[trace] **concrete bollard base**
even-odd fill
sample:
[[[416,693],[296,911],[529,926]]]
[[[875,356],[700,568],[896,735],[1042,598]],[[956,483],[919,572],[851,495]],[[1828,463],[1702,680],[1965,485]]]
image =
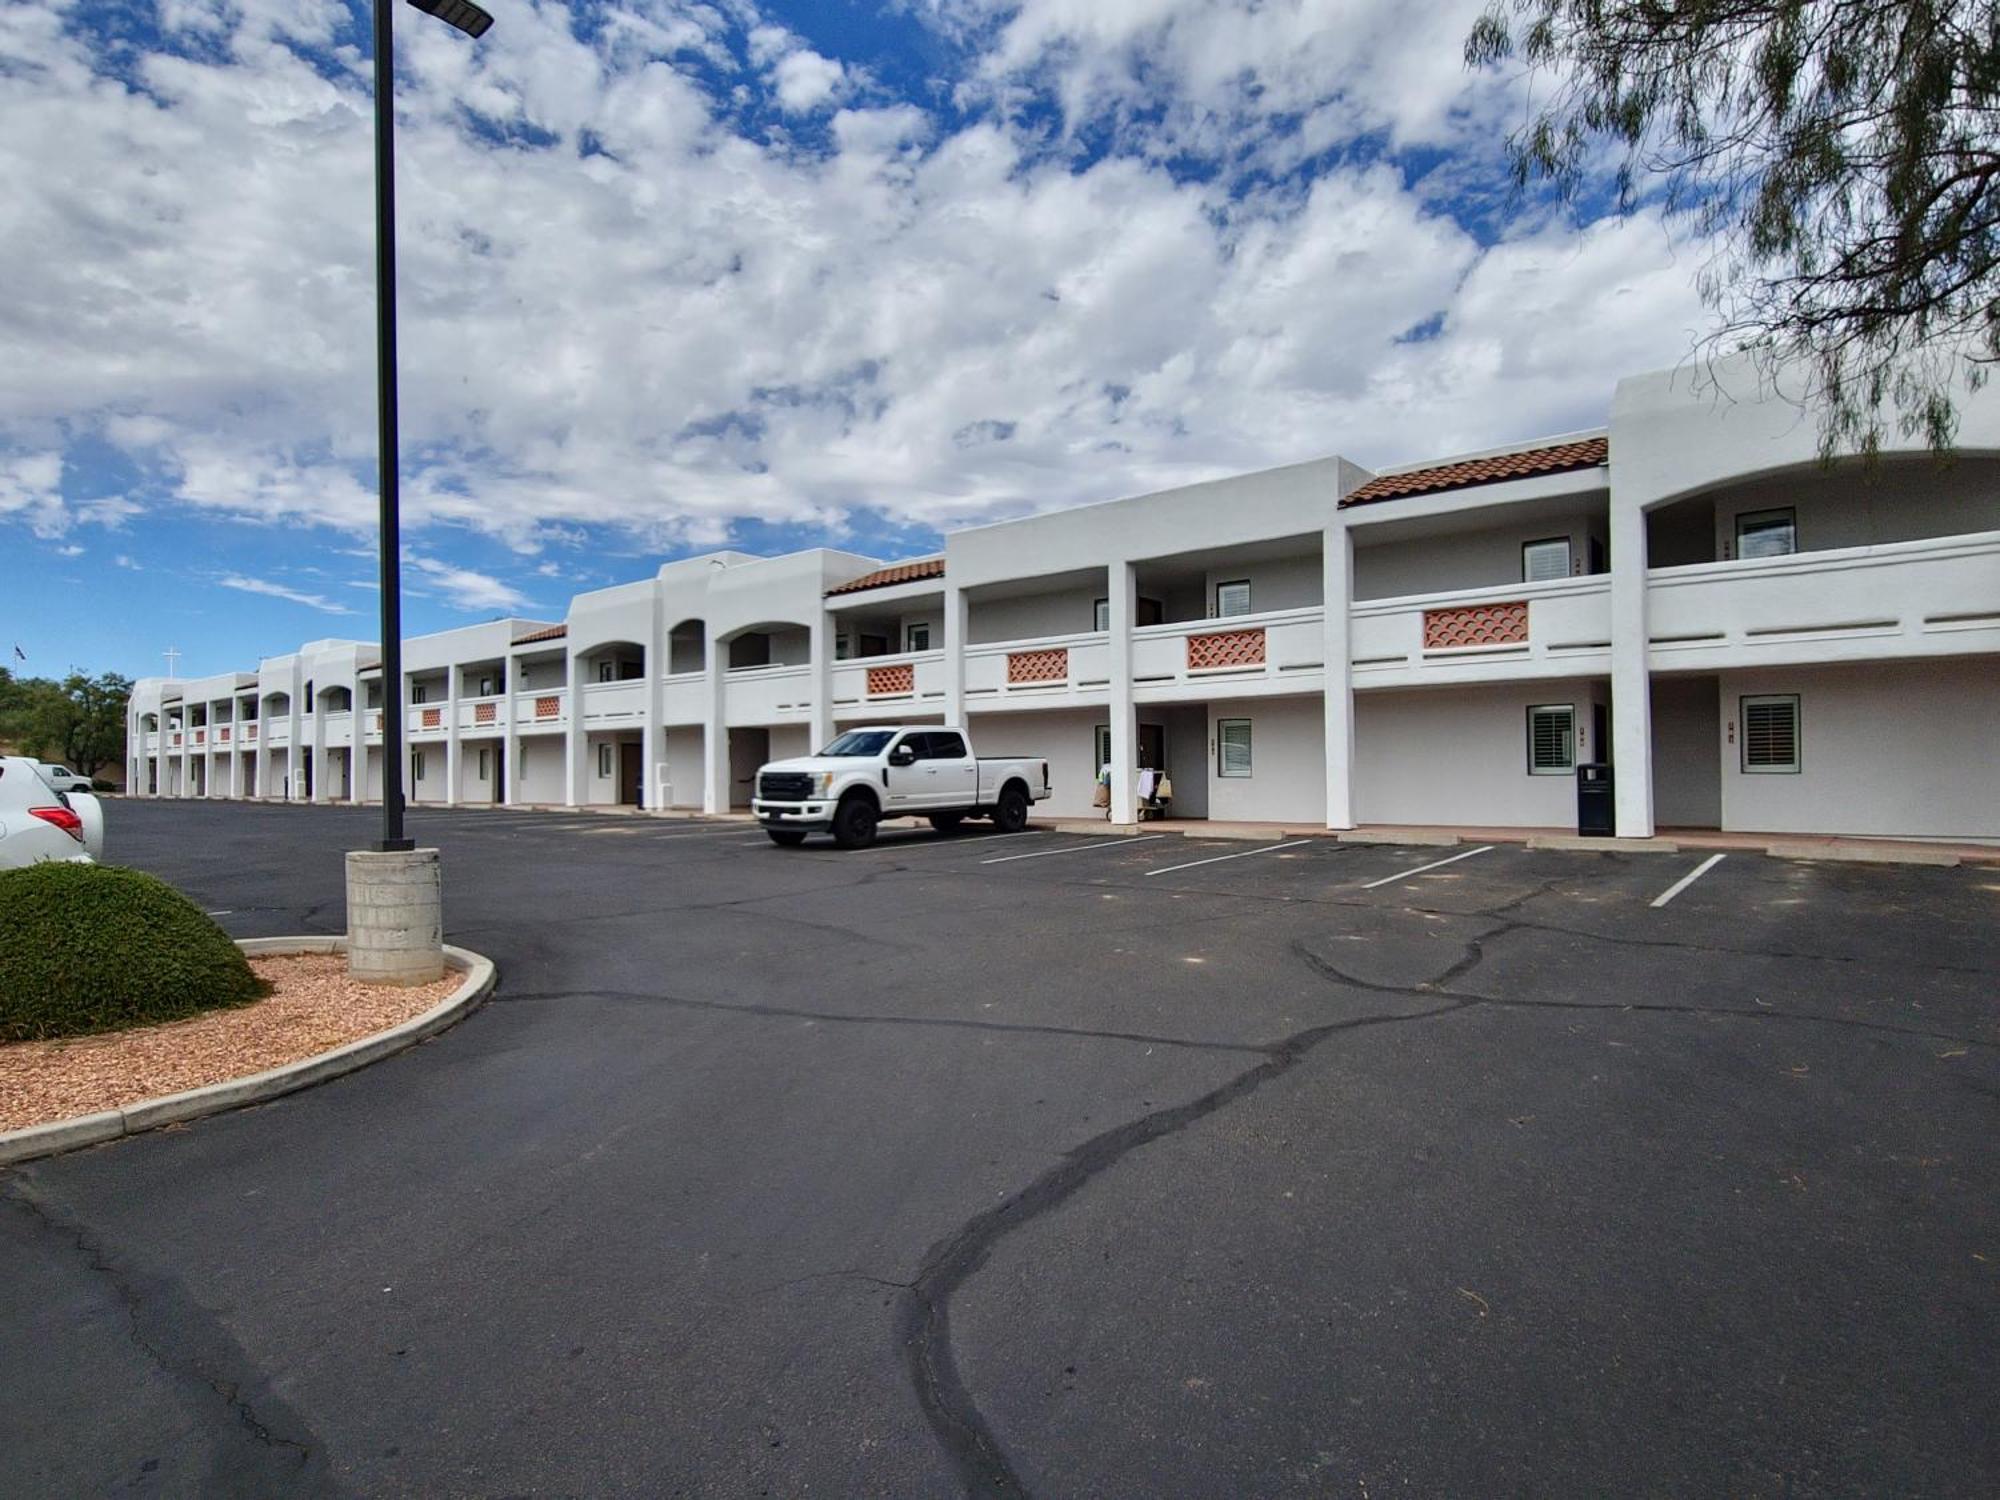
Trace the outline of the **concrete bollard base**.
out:
[[[432,848],[407,851],[350,851],[345,858],[348,923],[348,964],[351,977],[365,982],[404,985],[424,984],[440,978],[445,970],[442,943],[439,850]]]

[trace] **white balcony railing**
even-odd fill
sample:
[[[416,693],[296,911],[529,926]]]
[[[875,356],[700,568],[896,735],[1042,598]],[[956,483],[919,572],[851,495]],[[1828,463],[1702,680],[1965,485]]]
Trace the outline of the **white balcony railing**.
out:
[[[1647,620],[1651,661],[1655,667],[1689,668],[1741,664],[1832,661],[1993,651],[2000,646],[2000,530],[1933,539],[1651,570],[1648,576]]]
[[[968,702],[995,700],[1017,702],[1107,693],[1110,667],[1108,636],[1103,632],[1091,632],[966,646],[965,653],[965,695]]]
[[[461,734],[487,737],[499,735],[506,723],[507,711],[504,695],[486,695],[460,700],[456,706],[457,727]],[[441,716],[441,722],[448,722],[449,714]]]
[[[1141,627],[1133,632],[1133,675],[1135,692],[1157,697],[1164,690],[1198,687],[1205,692],[1225,693],[1238,686],[1255,683],[1261,692],[1274,683],[1318,687],[1323,681],[1324,647],[1323,608],[1311,607]]]
[[[643,679],[629,679],[608,683],[588,683],[581,688],[584,720],[587,724],[609,726],[644,723],[647,712],[647,685]]]
[[[323,741],[328,746],[351,746],[353,729],[351,710],[325,711],[320,715]]]
[[[669,674],[662,681],[662,722],[671,725],[698,725],[706,722],[708,697],[706,672],[697,671]]]
[[[524,731],[565,729],[568,724],[568,693],[566,688],[554,687],[538,689],[524,687],[518,689],[514,701],[514,719],[517,730]]]
[[[871,704],[894,707],[928,699],[941,700],[944,693],[944,652],[937,650],[839,660],[832,665],[832,701],[838,709]]]
[[[1350,650],[1356,684],[1380,686],[1385,679],[1427,683],[1482,681],[1608,671],[1610,647],[1610,575],[1600,574],[1561,580],[1364,601],[1352,606]]]
[[[448,732],[451,710],[448,704],[435,702],[411,703],[405,705],[403,722],[405,736],[413,741],[428,742],[443,738]]]
[[[725,675],[725,719],[731,725],[751,725],[804,717],[812,711],[813,673],[809,664],[785,664],[730,669]]]

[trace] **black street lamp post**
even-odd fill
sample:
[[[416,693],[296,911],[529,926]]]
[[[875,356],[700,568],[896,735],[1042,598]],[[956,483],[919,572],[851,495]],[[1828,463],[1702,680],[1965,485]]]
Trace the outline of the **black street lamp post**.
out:
[[[395,279],[394,200],[393,0],[373,0],[376,236],[380,572],[384,767],[382,852],[413,850],[415,842],[404,834],[403,723],[400,576],[399,471]],[[467,0],[409,0],[410,4],[476,39],[492,27],[492,16]]]

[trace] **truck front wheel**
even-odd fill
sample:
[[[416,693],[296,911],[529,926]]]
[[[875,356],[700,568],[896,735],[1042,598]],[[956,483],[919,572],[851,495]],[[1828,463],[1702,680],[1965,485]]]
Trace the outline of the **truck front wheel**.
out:
[[[856,849],[866,847],[874,841],[879,820],[879,812],[872,800],[863,795],[852,795],[841,802],[832,821],[832,833],[837,844],[844,849]]]
[[[993,825],[997,831],[1004,833],[1018,833],[1026,827],[1029,813],[1029,800],[1019,783],[1010,783],[1002,792],[992,818]]]

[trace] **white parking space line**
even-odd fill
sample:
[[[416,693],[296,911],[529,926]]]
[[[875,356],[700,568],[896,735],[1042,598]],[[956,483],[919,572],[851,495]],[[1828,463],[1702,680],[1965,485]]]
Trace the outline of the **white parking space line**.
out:
[[[1649,904],[1654,908],[1663,907],[1719,863],[1727,856],[1723,853],[1717,853],[1703,862],[1675,883]]]
[[[649,834],[654,838],[728,838],[732,833],[739,837],[756,832],[756,824],[703,824],[698,828],[670,828],[647,822],[637,822],[625,828],[584,828],[585,834],[601,834],[606,831],[621,834]]]
[[[1364,884],[1361,889],[1371,889],[1405,880],[1420,874],[1490,851],[1497,846],[1483,846]]]
[[[1107,848],[1120,848],[1164,838],[1167,835],[1148,835],[1135,837],[1111,836],[1099,838],[1090,843],[1070,846],[1064,848],[991,858],[980,861],[983,865],[1082,852],[1098,851]]]
[[[980,843],[1003,839],[1009,842],[1051,835],[1056,830],[1026,830],[1017,834],[999,834],[989,833],[948,836],[914,832],[901,838],[879,839],[866,850],[853,852],[912,852],[939,849],[955,849],[962,853],[970,852]]]
[[[1147,871],[1147,878],[1215,863],[1273,853],[1281,850],[1302,847],[1317,841],[1309,839],[1303,839],[1227,854]]]

